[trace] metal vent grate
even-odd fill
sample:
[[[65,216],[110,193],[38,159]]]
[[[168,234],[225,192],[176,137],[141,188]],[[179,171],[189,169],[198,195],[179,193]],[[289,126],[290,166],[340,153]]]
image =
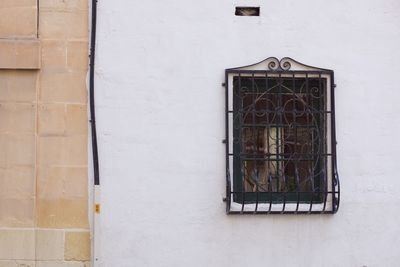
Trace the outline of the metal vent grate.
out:
[[[235,15],[238,16],[260,16],[260,7],[236,7],[235,10]]]

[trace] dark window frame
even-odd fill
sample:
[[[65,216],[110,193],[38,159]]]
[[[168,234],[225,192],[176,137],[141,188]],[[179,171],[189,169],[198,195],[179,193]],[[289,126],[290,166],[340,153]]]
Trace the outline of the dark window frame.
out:
[[[303,213],[315,214],[326,213],[336,213],[339,207],[340,191],[336,163],[335,111],[334,96],[334,74],[332,70],[317,68],[302,64],[290,58],[277,59],[272,57],[255,64],[238,68],[226,69],[225,73],[226,103],[226,168],[227,172],[226,179],[226,210],[228,214],[242,213],[262,214]],[[320,91],[325,92],[325,97],[330,101],[323,100],[318,108],[321,123],[318,127],[324,130],[321,144],[325,147],[326,155],[321,153],[311,162],[324,167],[319,181],[325,185],[317,187],[313,184],[309,195],[300,190],[298,174],[297,176],[296,191],[286,191],[289,183],[286,174],[289,170],[284,169],[279,176],[285,184],[285,189],[280,190],[270,188],[260,191],[257,183],[255,192],[250,192],[245,189],[245,175],[248,182],[249,174],[244,170],[243,159],[256,162],[255,157],[249,159],[249,154],[243,153],[243,139],[239,134],[247,124],[237,120],[243,120],[243,115],[238,116],[246,97],[241,96],[241,101],[236,95],[250,93],[253,97],[261,92],[254,90],[254,85],[258,83],[257,87],[264,87],[264,92],[269,90],[268,81],[279,83],[278,89],[282,91],[281,84],[293,82],[293,97],[299,93],[296,81],[319,82]],[[289,131],[285,129],[289,124],[275,126],[278,141],[278,130],[282,133],[280,139],[287,140],[282,137]],[[257,161],[272,162],[269,150],[262,159],[257,158]],[[277,152],[275,159],[278,163],[278,156],[282,154],[281,161],[285,162],[285,152]],[[253,85],[243,90],[240,83],[244,81]],[[282,104],[281,98],[286,96],[281,92],[275,92],[279,97],[278,103]],[[274,127],[269,122],[260,126],[270,129]],[[273,111],[277,114],[281,114],[286,111],[278,105],[279,112]],[[253,116],[258,102],[253,102]],[[275,168],[279,169],[280,164],[276,163]],[[249,171],[259,170],[257,166]],[[271,184],[271,175],[267,175],[270,179],[268,184]],[[317,176],[313,176],[313,183],[318,182],[314,180]],[[266,80],[262,86],[262,79]],[[236,205],[236,210],[231,206]],[[254,125],[252,129],[254,135]]]

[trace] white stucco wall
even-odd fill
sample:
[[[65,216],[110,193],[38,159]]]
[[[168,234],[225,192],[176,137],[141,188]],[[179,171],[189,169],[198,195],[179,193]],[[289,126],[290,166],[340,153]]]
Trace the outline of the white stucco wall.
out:
[[[99,2],[96,90],[100,162],[102,210],[100,218],[100,267],[164,266],[220,266],[382,267],[400,266],[400,182],[399,169],[400,141],[400,2],[396,0],[365,0],[331,1],[312,0],[256,1],[198,1],[115,0]],[[306,64],[333,69],[335,73],[338,164],[341,181],[341,205],[337,215],[297,216],[227,216],[222,198],[225,193],[224,132],[224,69],[254,63],[270,56],[282,57],[289,56]],[[261,17],[234,17],[234,6],[251,5],[261,6]]]

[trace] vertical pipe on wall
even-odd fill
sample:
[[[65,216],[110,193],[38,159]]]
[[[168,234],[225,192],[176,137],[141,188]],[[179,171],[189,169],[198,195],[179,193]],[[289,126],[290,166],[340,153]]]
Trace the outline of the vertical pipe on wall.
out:
[[[97,12],[97,0],[91,0],[91,29],[90,52],[90,59],[89,82],[89,96],[91,132],[91,141],[93,165],[94,185],[94,215],[93,220],[92,243],[92,258],[93,266],[98,266],[99,258],[99,226],[100,204],[100,187],[99,164],[98,157],[97,134],[96,127],[95,104],[94,88],[95,86],[94,82],[95,60],[96,36]]]
[[[90,74],[89,83],[90,105],[90,119],[91,125],[92,147],[93,160],[94,182],[95,186],[100,184],[99,169],[98,157],[97,138],[95,112],[94,86],[94,80],[95,58],[96,31],[97,11],[97,0],[92,0],[92,8],[91,29],[91,33],[90,56]]]

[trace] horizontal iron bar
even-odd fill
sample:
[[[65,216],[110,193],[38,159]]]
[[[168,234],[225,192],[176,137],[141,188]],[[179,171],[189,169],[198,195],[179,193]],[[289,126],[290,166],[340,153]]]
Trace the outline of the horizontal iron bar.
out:
[[[247,123],[249,124],[241,124],[241,126],[239,127],[233,127],[236,129],[250,127],[264,127],[281,128],[321,128],[314,125],[304,124],[282,124],[264,123],[253,124]]]
[[[332,113],[332,112],[327,110],[321,111],[315,111],[309,110],[305,111],[297,110],[288,110],[290,111],[284,110],[286,111],[281,110],[263,109],[250,109],[246,110],[242,109],[238,109],[236,112],[240,114],[244,113],[246,114],[255,113],[259,113],[263,112],[263,113],[282,114],[321,114]],[[232,111],[228,111],[229,113],[234,112]]]
[[[255,215],[260,214],[258,215],[264,214],[262,215],[269,214],[334,214],[334,212],[332,211],[287,211],[283,210],[285,211],[228,211],[227,213],[232,215],[249,214],[253,214]]]
[[[319,154],[315,153],[297,153],[295,154],[291,153],[287,153],[285,154],[261,154],[266,156],[264,157],[277,156],[285,156],[302,155],[318,156],[329,157],[334,155],[330,153],[323,153]],[[231,156],[235,156],[233,153],[230,153],[227,155]],[[252,154],[250,153],[246,155],[252,156]],[[237,156],[241,156],[239,155],[235,155]]]
[[[275,110],[254,110],[255,113],[265,112],[266,113],[270,113],[275,114],[273,113],[280,114],[285,114],[285,113],[289,114],[293,114],[293,111],[279,111],[279,113]],[[333,112],[331,111],[303,111],[305,112],[297,111],[299,112],[295,112],[295,114],[329,114]],[[243,109],[236,111],[238,113],[251,113],[254,111],[243,111]],[[234,113],[234,111],[233,110],[229,110],[226,112],[230,113]]]
[[[315,74],[319,75],[320,74],[332,74],[332,72],[330,71],[315,71],[291,70],[287,71],[281,70],[275,70],[277,71],[271,70],[229,70],[228,69],[227,74],[289,74],[287,75],[294,74],[311,74],[311,75]],[[308,77],[308,79],[312,79],[316,77],[314,77]],[[322,77],[320,77],[320,79],[325,79]],[[306,77],[302,77],[300,78],[304,78]],[[258,77],[253,77],[256,78]]]
[[[274,159],[268,158],[250,157],[246,157],[240,156],[240,159],[243,161],[291,161],[295,159],[295,160],[302,161],[315,161],[315,158],[281,158],[283,159],[277,158],[279,159],[273,158]]]
[[[248,191],[231,191],[231,194],[244,194],[249,193],[254,194],[258,193],[259,194],[278,195],[291,194],[301,194],[320,193],[324,193],[329,195],[330,194],[335,194],[339,192],[335,191],[327,191],[319,190],[316,190],[312,191],[283,191],[279,192],[273,191],[260,191],[256,192]]]

